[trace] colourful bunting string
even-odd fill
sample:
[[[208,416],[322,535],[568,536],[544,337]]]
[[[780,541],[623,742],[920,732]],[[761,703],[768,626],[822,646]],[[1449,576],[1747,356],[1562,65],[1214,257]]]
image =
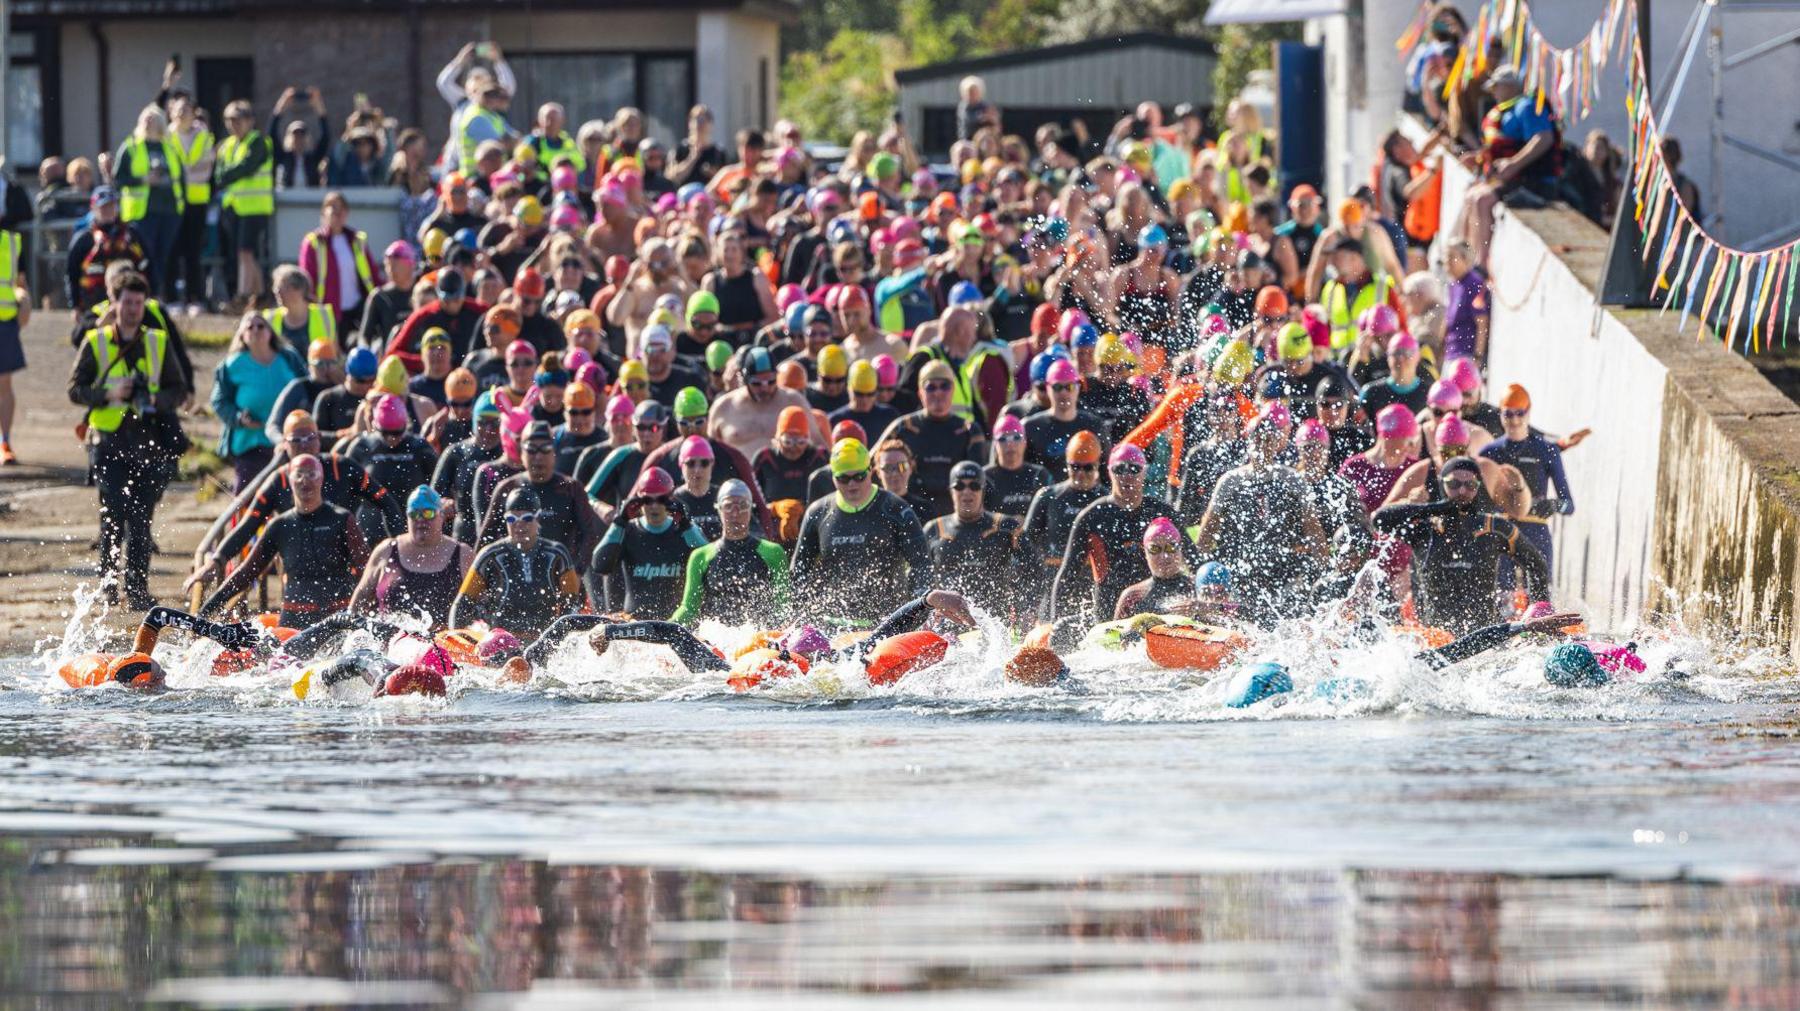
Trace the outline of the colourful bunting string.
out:
[[[1749,251],[1730,246],[1707,234],[1681,199],[1674,175],[1662,158],[1663,133],[1655,120],[1644,61],[1634,42],[1626,107],[1631,121],[1629,144],[1632,163],[1630,208],[1645,240],[1640,254],[1652,273],[1653,295],[1662,294],[1665,312],[1679,300],[1681,307],[1680,329],[1684,329],[1690,314],[1713,329],[1727,347],[1737,346],[1750,353],[1760,353],[1765,347],[1786,346],[1793,323],[1793,297],[1800,265],[1799,238],[1769,250]]]
[[[1574,46],[1560,47],[1550,43],[1536,27],[1528,0],[1486,0],[1478,10],[1473,25],[1446,81],[1446,96],[1452,87],[1461,86],[1490,71],[1488,53],[1494,43],[1502,46],[1501,64],[1518,68],[1527,93],[1533,95],[1540,111],[1548,104],[1566,122],[1575,122],[1588,117],[1598,96],[1600,78],[1615,50],[1627,39],[1635,37],[1635,7],[1632,0],[1608,0],[1600,17]],[[1434,3],[1425,0],[1395,45],[1401,52],[1409,52],[1426,38]]]

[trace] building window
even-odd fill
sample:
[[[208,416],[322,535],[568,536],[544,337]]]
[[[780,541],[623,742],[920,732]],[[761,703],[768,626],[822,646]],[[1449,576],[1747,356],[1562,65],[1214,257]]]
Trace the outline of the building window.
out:
[[[15,165],[36,165],[45,155],[43,66],[39,59],[37,32],[24,31],[9,35],[5,84],[7,147],[8,160]]]
[[[552,100],[565,105],[572,135],[586,120],[608,120],[623,106],[634,106],[643,112],[647,134],[671,143],[685,134],[686,114],[694,100],[694,64],[692,52],[646,53],[554,53],[509,54],[509,60],[519,81],[512,118],[524,125],[534,117],[537,105]]]

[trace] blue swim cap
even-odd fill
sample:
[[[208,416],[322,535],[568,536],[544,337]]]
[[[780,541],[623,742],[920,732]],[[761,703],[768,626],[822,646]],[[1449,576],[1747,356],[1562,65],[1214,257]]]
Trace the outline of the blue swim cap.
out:
[[[1042,232],[1058,245],[1066,240],[1069,229],[1069,224],[1067,220],[1059,216],[1052,216],[1042,224]]]
[[[833,220],[827,227],[827,238],[829,243],[834,246],[844,242],[856,242],[855,226],[847,219],[839,218]]]
[[[677,191],[677,197],[680,203],[685,204],[694,197],[705,192],[704,184],[696,182],[691,182],[680,187]]]
[[[1044,385],[1047,381],[1047,374],[1051,365],[1057,360],[1057,356],[1044,352],[1033,357],[1029,369],[1029,377],[1032,385]]]
[[[379,363],[375,353],[367,347],[358,347],[351,351],[346,360],[346,375],[358,378],[373,378],[377,374]]]
[[[1293,688],[1291,677],[1279,663],[1263,662],[1245,667],[1232,678],[1224,704],[1232,708],[1245,708],[1274,696],[1291,692]]]
[[[785,314],[784,323],[785,327],[790,334],[799,334],[805,325],[805,316],[810,304],[803,299],[789,306]]]
[[[1195,576],[1195,586],[1197,591],[1204,588],[1218,587],[1229,590],[1231,583],[1231,573],[1228,567],[1221,563],[1214,561],[1209,561],[1200,566]]]
[[[458,244],[472,251],[478,250],[479,246],[478,232],[472,226],[455,231],[452,239]]]
[[[1071,337],[1071,343],[1075,348],[1096,347],[1100,340],[1100,334],[1097,328],[1091,323],[1083,323],[1075,329]]]
[[[1068,359],[1070,354],[1067,345],[1060,343],[1051,343],[1043,353],[1048,355],[1055,359]]]
[[[495,400],[493,390],[489,389],[480,394],[473,405],[472,416],[476,419],[489,416],[499,417],[502,413],[501,409]]]
[[[1563,643],[1554,647],[1544,661],[1545,677],[1549,683],[1558,687],[1595,687],[1607,684],[1610,679],[1589,646],[1578,643]]]
[[[983,297],[979,288],[974,282],[965,280],[954,285],[949,293],[948,301],[951,306],[982,302]]]
[[[422,510],[440,511],[442,507],[442,497],[429,485],[421,484],[409,496],[406,503],[406,510],[409,515]]]
[[[1153,223],[1143,227],[1138,236],[1138,244],[1142,246],[1166,246],[1170,240],[1167,233],[1160,224]]]

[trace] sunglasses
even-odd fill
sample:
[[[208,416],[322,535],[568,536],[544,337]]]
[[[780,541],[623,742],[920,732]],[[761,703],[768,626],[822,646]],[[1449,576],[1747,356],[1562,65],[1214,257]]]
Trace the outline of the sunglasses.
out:
[[[419,509],[408,513],[409,518],[428,521],[434,519],[439,515],[438,510],[434,509]]]
[[[1132,463],[1123,463],[1114,465],[1110,469],[1111,473],[1120,476],[1132,477],[1141,476],[1144,472],[1144,466]]]
[[[1163,542],[1158,542],[1146,546],[1145,551],[1148,556],[1159,556],[1178,555],[1181,550],[1178,544]]]
[[[636,381],[626,381],[624,385],[626,389],[647,389],[650,383],[646,380],[638,380]]]
[[[642,506],[668,506],[670,499],[666,496],[651,496],[639,498],[639,500]]]
[[[1025,436],[1021,433],[1012,433],[1005,435],[997,436],[994,441],[998,444],[1005,444],[1020,443],[1025,441]]]
[[[834,385],[840,385],[848,381],[845,377],[828,377],[820,376],[819,381],[821,386],[829,384]]]
[[[866,470],[847,473],[838,475],[834,475],[833,481],[838,484],[850,484],[859,483],[866,480],[870,477],[870,471]]]
[[[535,455],[548,454],[553,452],[553,446],[546,444],[539,443],[526,446],[524,451],[528,454]]]
[[[715,331],[719,325],[717,322],[691,322],[690,327],[691,331],[695,333],[710,332]]]
[[[978,481],[958,481],[951,486],[953,490],[959,492],[968,492],[981,491],[984,485]]]
[[[566,413],[572,417],[583,417],[591,415],[595,413],[595,409],[579,409],[569,408]]]
[[[447,407],[456,410],[465,410],[472,409],[474,402],[473,400],[453,400],[447,402]]]
[[[1099,472],[1099,464],[1089,463],[1069,463],[1068,470],[1072,472],[1091,473]]]
[[[953,389],[953,383],[944,381],[932,381],[924,384],[922,388],[925,393],[939,393],[948,392]]]
[[[1477,479],[1469,478],[1445,478],[1442,482],[1446,490],[1451,490],[1474,489],[1478,483]]]
[[[695,458],[684,462],[682,466],[694,466],[711,467],[714,462],[712,459],[700,458]]]
[[[1053,391],[1072,391],[1079,389],[1079,384],[1070,383],[1049,384],[1049,389]]]
[[[513,525],[537,521],[540,514],[537,512],[524,512],[520,513],[505,513],[504,520],[507,525]]]
[[[525,368],[535,368],[538,363],[534,360],[513,360],[506,363],[506,367],[510,369]]]
[[[645,423],[635,424],[634,427],[638,432],[654,432],[662,430],[662,424],[653,422],[651,423]]]
[[[1527,416],[1529,412],[1528,410],[1507,409],[1501,412],[1502,417],[1512,419],[1523,418]]]

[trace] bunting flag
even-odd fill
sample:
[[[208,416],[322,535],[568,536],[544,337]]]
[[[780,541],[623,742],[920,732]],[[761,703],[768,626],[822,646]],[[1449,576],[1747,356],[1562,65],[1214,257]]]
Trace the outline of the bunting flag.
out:
[[[1751,251],[1734,248],[1707,234],[1680,197],[1676,177],[1662,157],[1663,134],[1655,119],[1648,76],[1639,48],[1634,42],[1626,106],[1631,127],[1627,139],[1631,157],[1629,208],[1644,237],[1641,255],[1652,276],[1652,295],[1661,294],[1663,312],[1679,303],[1681,330],[1691,316],[1714,330],[1726,345],[1754,354],[1776,343],[1785,348],[1793,321],[1793,296],[1800,264],[1800,238],[1769,250]]]
[[[1519,69],[1527,93],[1534,96],[1539,109],[1549,106],[1568,124],[1588,117],[1598,96],[1600,77],[1617,50],[1635,37],[1635,6],[1632,0],[1607,0],[1600,17],[1574,46],[1560,47],[1550,43],[1536,27],[1528,0],[1486,0],[1479,9],[1446,83],[1447,92],[1491,71],[1489,52],[1494,47],[1501,49],[1500,64]],[[1395,45],[1402,51],[1410,51],[1425,38],[1434,4],[1426,0]]]

